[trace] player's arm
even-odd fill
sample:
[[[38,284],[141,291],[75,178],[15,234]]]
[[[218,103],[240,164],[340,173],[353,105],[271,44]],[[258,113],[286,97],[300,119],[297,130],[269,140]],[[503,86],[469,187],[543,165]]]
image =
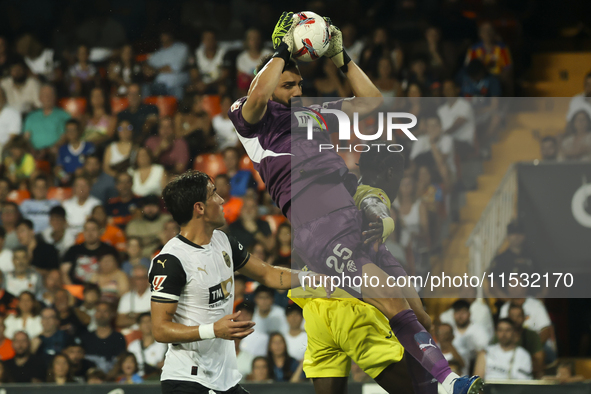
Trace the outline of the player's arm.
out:
[[[482,377],[485,378],[486,362],[486,351],[482,351],[478,353],[475,364],[474,371],[474,375],[477,375]]]
[[[295,24],[295,20],[292,12],[283,12],[283,13],[276,26],[272,36],[274,49],[273,59],[261,70],[257,74],[251,84],[247,95],[247,99],[242,109],[242,116],[249,124],[254,124],[260,121],[264,115],[266,110],[267,104],[279,82],[283,69],[290,58],[293,48],[293,28]]]
[[[377,197],[373,196],[368,196],[361,201],[360,208],[368,222],[370,229],[363,232],[364,240],[366,244],[375,242],[381,240],[383,243],[394,230],[395,224],[393,219],[390,215],[389,209],[383,201]]]

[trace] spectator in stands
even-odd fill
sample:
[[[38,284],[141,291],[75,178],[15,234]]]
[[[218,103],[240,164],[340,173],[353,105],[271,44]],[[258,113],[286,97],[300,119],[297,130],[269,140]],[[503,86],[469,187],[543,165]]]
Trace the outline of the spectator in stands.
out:
[[[109,224],[107,218],[105,208],[101,205],[97,205],[92,211],[91,218],[95,219],[99,226],[100,241],[112,246],[120,252],[124,251],[126,247],[126,239],[125,234],[119,227]],[[79,244],[84,242],[84,233],[83,232],[78,235],[75,243]]]
[[[286,334],[285,338],[287,345],[288,354],[295,359],[299,361],[304,360],[304,355],[307,345],[307,333],[302,329],[303,313],[302,308],[295,304],[291,304],[286,309],[286,319],[289,326],[289,330]]]
[[[20,247],[13,251],[13,257],[14,271],[5,274],[5,286],[7,291],[12,294],[21,294],[22,292],[27,290],[36,293],[40,288],[42,284],[42,277],[31,267],[27,249]]]
[[[262,285],[259,285],[254,292],[254,301],[256,306],[252,321],[255,322],[259,330],[263,333],[270,334],[274,332],[279,332],[284,334],[289,331],[289,326],[286,318],[284,309],[272,303],[276,294],[274,290]]]
[[[252,28],[247,30],[245,34],[244,49],[236,58],[237,79],[237,86],[240,96],[244,96],[248,90],[251,83],[254,77],[254,72],[263,57],[271,53],[270,49],[263,48],[260,31],[254,28]]]
[[[570,361],[564,361],[559,363],[557,367],[557,371],[555,376],[544,376],[543,380],[550,380],[561,384],[579,382],[580,382],[586,379],[581,375],[576,375],[575,370],[575,366],[574,362]]]
[[[67,383],[74,383],[75,381],[73,377],[73,369],[68,357],[64,354],[56,354],[51,361],[48,369],[47,382],[50,383],[55,383],[58,385],[63,385]]]
[[[29,145],[25,138],[19,135],[14,137],[6,147],[8,152],[4,160],[5,175],[14,185],[24,186],[29,178],[32,177],[36,169],[36,165],[34,157],[29,153]]]
[[[465,72],[461,78],[461,84],[460,95],[463,97],[476,97],[481,98],[500,97],[502,93],[501,85],[496,77],[489,74],[484,64],[478,59],[473,59],[467,66]]]
[[[108,145],[105,150],[103,160],[103,171],[107,174],[115,177],[119,172],[126,171],[130,166],[133,156],[135,156],[135,148],[133,142],[133,126],[127,121],[122,121],[117,128],[117,140]]]
[[[496,256],[489,269],[494,275],[514,273],[526,273],[530,275],[534,273],[539,272],[537,263],[532,257],[530,252],[526,249],[525,244],[526,235],[524,225],[517,221],[512,221],[507,227],[507,235],[508,247],[504,252]],[[499,286],[491,286],[489,290],[491,294],[498,298],[510,298],[507,292],[507,288],[502,288]]]
[[[432,71],[437,79],[448,77],[455,71],[455,65],[457,56],[455,48],[449,43],[442,40],[440,29],[431,25],[425,31],[424,36],[424,40],[414,45],[411,55],[415,56],[422,55],[428,60],[427,65]]]
[[[7,272],[13,271],[14,267],[12,259],[13,252],[5,246],[6,232],[3,227],[0,227],[0,271]]]
[[[133,126],[134,143],[143,143],[147,137],[151,134],[151,130],[158,124],[158,108],[154,105],[142,103],[141,89],[138,83],[133,83],[129,85],[127,95],[129,106],[125,109],[117,114],[118,122],[127,121]]]
[[[32,112],[26,117],[23,129],[25,137],[29,140],[33,148],[36,150],[51,148],[56,152],[63,141],[63,134],[65,130],[65,123],[72,117],[66,112],[60,108],[56,107],[56,92],[52,85],[43,85],[40,90],[39,97],[41,104],[41,109]]]
[[[213,132],[212,121],[208,113],[203,106],[203,97],[197,95],[193,97],[191,106],[186,111],[178,112],[175,116],[175,128],[178,138],[182,137],[187,143],[189,151],[189,156],[193,158],[203,153],[211,151],[215,148],[215,137]]]
[[[12,314],[16,313],[16,309],[18,305],[19,300],[12,294],[5,289],[5,277],[4,273],[0,270],[0,316],[4,316],[8,314]]]
[[[273,372],[270,361],[267,357],[259,356],[254,358],[252,362],[251,373],[246,380],[253,383],[273,383]]]
[[[10,377],[12,382],[17,383],[39,383],[45,381],[45,366],[41,357],[34,356],[31,352],[31,343],[27,334],[21,331],[16,333],[12,342],[15,354],[13,358],[6,361],[4,364],[6,375]]]
[[[0,78],[3,78],[9,74],[12,57],[12,53],[9,50],[9,46],[6,37],[0,35]]]
[[[188,83],[188,76],[185,69],[188,61],[189,53],[189,49],[187,45],[176,41],[171,29],[164,29],[160,35],[161,48],[151,55],[147,61],[147,65],[150,67],[148,76],[156,75],[153,85],[150,88],[150,95],[170,95],[174,96],[179,100],[183,99],[184,89],[184,85]]]
[[[4,323],[5,318],[0,316],[0,361],[5,361],[10,359],[14,357],[15,353],[12,344],[12,340],[11,340],[5,336],[5,329],[6,327]],[[6,381],[0,380],[0,384]]]
[[[7,201],[3,203],[1,216],[2,218],[2,225],[6,232],[5,242],[4,246],[12,251],[20,245],[16,233],[16,224],[20,221],[21,217],[20,211],[18,205],[11,201]]]
[[[116,186],[118,194],[116,197],[109,199],[106,210],[110,222],[116,225],[121,229],[125,229],[127,225],[136,215],[142,203],[141,198],[135,195],[132,190],[133,184],[133,178],[128,172],[122,172],[116,175]]]
[[[52,308],[44,308],[41,312],[41,317],[42,331],[39,336],[35,337],[32,341],[32,351],[43,359],[46,365],[50,364],[53,357],[64,349],[69,339],[68,333],[60,328],[60,323],[56,310]]]
[[[489,338],[492,338],[494,334],[494,326],[492,313],[485,299],[481,298],[463,298],[470,303],[470,321],[475,324],[485,329]],[[457,328],[454,316],[454,309],[452,307],[440,314],[439,319],[441,323],[448,324],[456,330]]]
[[[107,375],[103,371],[96,367],[92,368],[90,368],[87,373],[86,378],[88,384],[101,384],[105,382],[107,378]]]
[[[74,245],[78,231],[69,227],[66,218],[66,210],[61,206],[54,206],[49,212],[49,227],[42,231],[43,240],[47,243],[54,246],[54,247],[58,252],[60,258],[62,258],[70,247]]]
[[[92,283],[96,283],[99,287],[101,291],[101,301],[106,301],[114,305],[116,305],[122,295],[129,291],[129,280],[127,276],[119,267],[119,255],[116,253],[106,253],[100,256],[98,266],[98,273],[89,281]]]
[[[485,328],[472,322],[470,318],[470,303],[462,299],[455,302],[452,306],[454,313],[454,320],[455,324],[453,345],[464,359],[464,362],[468,365],[473,362],[479,352],[485,349],[492,339],[488,334]]]
[[[503,380],[532,380],[532,363],[531,358],[527,351],[516,344],[516,332],[512,321],[506,318],[501,320],[497,323],[496,334],[498,339],[498,343],[487,347],[486,350],[479,353],[474,369],[474,373],[486,379]]]
[[[135,195],[142,197],[152,194],[160,196],[168,181],[168,176],[163,166],[162,165],[153,163],[152,155],[150,150],[144,147],[139,147],[137,151],[134,165],[131,173],[133,180],[132,190]]]
[[[111,328],[111,322],[114,316],[112,307],[109,303],[103,302],[99,302],[97,306],[95,315],[97,326],[96,330],[83,335],[82,340],[83,346],[86,351],[86,358],[96,363],[97,367],[103,371],[110,371],[114,365],[117,356],[126,350],[126,344],[124,336]]]
[[[178,235],[180,231],[180,228],[174,219],[170,218],[167,222],[164,223],[162,230],[159,235],[159,246],[152,252],[152,257],[156,256],[162,249],[170,240]]]
[[[394,77],[394,69],[391,58],[387,57],[383,57],[378,61],[376,77],[373,78],[373,82],[380,91],[383,97],[400,97],[402,94],[402,87],[399,81]]]
[[[140,238],[143,246],[143,256],[151,259],[153,251],[159,246],[159,236],[164,224],[172,218],[169,214],[162,214],[160,206],[161,199],[153,195],[143,198],[142,216],[131,220],[128,224],[126,230],[127,237],[136,237]]]
[[[89,61],[89,49],[84,45],[79,45],[77,51],[77,58],[78,62],[70,67],[69,74],[70,85],[69,90],[72,96],[86,96],[89,91],[97,73],[97,69]]]
[[[458,362],[460,367],[461,373],[457,373],[461,375],[469,373],[469,366],[470,354],[468,353],[460,354],[460,353],[453,344],[455,338],[454,334],[454,330],[451,325],[444,323],[436,326],[436,340],[446,360],[454,360]]]
[[[138,322],[138,318],[141,314],[150,312],[150,302],[151,292],[149,291],[148,270],[146,267],[140,265],[133,268],[131,276],[131,287],[129,291],[123,294],[118,305],[116,325],[119,329],[130,328]]]
[[[72,246],[66,253],[60,268],[62,274],[62,278],[65,284],[83,284],[90,281],[93,276],[98,272],[98,258],[107,253],[117,253],[116,249],[100,240],[100,227],[96,220],[91,218],[87,220],[83,227],[84,235],[84,243]]]
[[[514,298],[502,305],[500,309],[499,317],[504,318],[509,317],[509,312],[510,306],[515,305],[521,306],[525,315],[524,327],[536,332],[540,337],[540,339],[544,345],[544,349],[547,359],[549,358],[555,357],[555,352],[553,340],[554,331],[550,317],[546,308],[543,302],[534,298],[529,297],[527,298]]]
[[[443,130],[447,134],[453,137],[456,149],[461,158],[466,158],[474,149],[474,143],[476,127],[474,112],[469,102],[465,99],[459,96],[459,89],[453,80],[448,79],[443,82],[443,94],[446,98],[444,104],[439,107],[437,112],[441,120]]]
[[[238,371],[242,374],[242,378],[241,383],[247,380],[252,371],[252,362],[255,357],[246,351],[241,349],[241,345],[242,339],[235,339],[234,342],[235,343],[236,361]]]
[[[48,181],[46,177],[41,174],[34,179],[31,189],[32,199],[28,199],[22,202],[20,207],[23,217],[32,221],[34,225],[34,230],[38,233],[43,231],[49,227],[49,212],[54,207],[60,205],[59,201],[51,199],[48,199]]]
[[[106,204],[110,198],[115,197],[117,194],[114,178],[102,171],[101,162],[102,158],[96,154],[92,154],[86,158],[83,168],[83,176],[87,177],[90,182],[91,187],[90,191],[90,195],[98,199],[102,204]]]
[[[37,300],[46,306],[53,306],[54,302],[55,296],[58,290],[63,288],[63,284],[60,272],[57,268],[49,271],[43,279],[43,287],[37,294]]]
[[[556,162],[558,159],[558,152],[559,154],[558,144],[556,138],[552,136],[546,136],[541,139],[540,142],[541,159],[545,162]]]
[[[24,219],[19,222],[16,229],[18,240],[22,246],[26,248],[27,252],[27,257],[32,267],[36,268],[38,272],[44,275],[50,270],[59,268],[59,256],[57,250],[51,245],[46,243],[40,234],[36,235],[34,229],[33,224],[29,219]]]
[[[21,114],[15,109],[8,105],[5,89],[0,86],[0,152],[9,141],[16,135],[20,134],[21,128]]]
[[[186,141],[181,138],[176,138],[175,134],[173,120],[169,117],[161,117],[158,131],[158,135],[150,137],[146,142],[145,146],[150,150],[153,156],[159,164],[163,165],[166,170],[175,174],[182,174],[186,169],[190,159],[188,146]]]
[[[128,346],[127,350],[135,355],[138,362],[138,374],[142,377],[146,377],[157,374],[161,369],[164,363],[164,359],[168,346],[162,343],[156,342],[152,334],[152,322],[150,312],[141,313],[137,318],[137,322],[141,333],[141,337],[131,342]]]
[[[232,224],[239,218],[243,204],[243,200],[241,198],[230,195],[230,177],[226,174],[219,174],[215,179],[215,185],[218,195],[224,199],[223,210],[224,208],[224,216],[227,224]]]
[[[246,352],[253,357],[266,355],[267,347],[269,339],[268,333],[262,330],[256,331],[241,340],[239,346],[240,350]],[[244,301],[236,306],[236,312],[240,311],[240,315],[238,316],[237,321],[252,321],[255,311],[255,304],[250,301]]]
[[[108,67],[107,77],[112,84],[111,91],[120,96],[125,96],[128,92],[128,88],[132,83],[136,83],[140,81],[142,68],[140,64],[136,63],[133,48],[131,44],[126,44],[121,48],[121,52],[119,58],[111,62]]]
[[[142,252],[142,240],[138,237],[128,237],[127,242],[126,250],[127,260],[122,264],[122,269],[127,275],[131,276],[134,268],[138,266],[142,266],[149,270],[150,266],[150,259],[143,257]]]
[[[114,381],[118,383],[132,384],[143,383],[143,380],[139,373],[138,363],[134,354],[126,351],[119,355],[113,368],[107,375],[107,379],[110,381]]]
[[[508,318],[513,322],[518,340],[517,341],[517,345],[523,347],[530,355],[532,359],[533,376],[537,379],[541,379],[544,371],[544,354],[543,345],[538,334],[534,331],[523,327],[525,320],[525,316],[524,311],[521,305],[514,304],[509,306]]]
[[[101,88],[97,87],[90,90],[88,112],[84,118],[84,132],[82,140],[94,143],[96,146],[100,146],[114,137],[117,120],[111,113],[110,103],[107,100],[105,93]]]
[[[123,45],[126,41],[126,31],[123,25],[118,21],[114,15],[112,17],[110,5],[100,1],[95,1],[87,4],[92,10],[86,19],[82,20],[75,30],[75,37],[77,42],[83,43],[90,48],[100,48],[104,50],[113,50]]]
[[[95,152],[95,147],[93,143],[81,140],[82,130],[79,122],[75,119],[71,119],[66,122],[65,131],[65,138],[67,143],[60,147],[58,153],[56,166],[54,168],[54,175],[58,178],[61,185],[69,185],[72,178],[76,173],[81,174],[86,157]]]
[[[73,377],[76,382],[83,383],[86,381],[87,372],[92,368],[96,367],[95,363],[85,358],[85,350],[79,337],[70,338],[70,339],[63,350],[63,352],[68,358],[71,364]]]
[[[20,112],[23,115],[42,106],[40,99],[40,93],[41,85],[37,79],[28,75],[28,69],[25,63],[21,60],[14,62],[10,67],[10,76],[6,77],[0,81],[0,85],[4,90],[6,94],[6,98],[8,105]]]
[[[27,65],[32,73],[41,79],[46,81],[50,81],[54,79],[54,72],[55,68],[54,57],[54,51],[50,48],[46,48],[40,43],[38,39],[31,34],[27,33],[16,41],[16,52],[23,57]]]
[[[269,263],[275,266],[281,266],[287,268],[291,268],[291,240],[292,236],[291,231],[291,226],[288,222],[283,222],[278,226],[275,237],[275,244],[273,252],[271,257]]]
[[[399,45],[394,46],[391,40],[389,39],[387,30],[383,27],[378,27],[374,30],[371,41],[365,46],[361,53],[360,63],[360,67],[375,76],[379,59],[386,57],[391,57],[396,72],[400,71],[404,63],[404,54]]]
[[[319,72],[319,76],[314,81],[314,87],[320,97],[347,97],[351,95],[351,90],[348,83],[341,75],[336,67],[331,61],[326,61],[329,59],[322,59],[322,71]]]
[[[230,177],[230,183],[231,187],[230,194],[234,196],[244,196],[248,188],[257,189],[257,185],[251,172],[247,170],[240,170],[240,155],[238,150],[235,147],[231,147],[226,149],[223,153],[224,162],[226,166],[227,175]]]
[[[581,111],[587,112],[587,115],[591,117],[591,71],[585,75],[583,88],[583,92],[574,96],[569,103],[569,107],[566,118],[567,124],[573,120],[574,115]]]
[[[565,136],[562,141],[561,148],[562,155],[565,159],[574,160],[591,161],[591,118],[589,114],[583,110],[581,110],[573,115],[572,119],[568,124],[565,132]]]
[[[269,223],[261,219],[257,218],[257,202],[251,198],[245,198],[240,214],[239,219],[234,222],[229,226],[228,231],[248,249],[252,247],[257,242],[262,243],[267,251],[272,250],[274,242]]]
[[[18,306],[16,315],[8,315],[4,322],[6,328],[5,335],[8,338],[13,338],[14,334],[19,331],[23,331],[27,333],[30,338],[34,338],[41,333],[42,329],[41,318],[39,315],[39,306],[33,293],[29,291],[24,291],[20,293]]]
[[[90,317],[77,308],[73,307],[74,298],[66,289],[59,289],[56,293],[54,299],[54,308],[57,312],[57,316],[59,320],[59,329],[66,331],[71,336],[78,336],[87,331],[85,330],[90,321]]]
[[[298,382],[302,371],[299,371],[299,362],[288,354],[287,347],[284,336],[278,332],[270,333],[268,348],[268,353],[267,358],[269,359],[273,373],[275,382]]]
[[[201,37],[201,44],[196,50],[196,64],[203,82],[207,85],[207,89],[211,92],[216,92],[216,88],[215,84],[220,81],[221,73],[221,69],[226,50],[218,45],[216,37],[216,33],[212,30],[203,30]]]
[[[91,187],[89,179],[83,176],[79,176],[74,180],[73,189],[74,196],[63,202],[63,207],[66,212],[66,217],[68,221],[69,227],[79,232],[81,231],[87,219],[91,216],[93,208],[101,204],[100,200],[90,194]]]
[[[417,55],[410,63],[408,75],[406,79],[406,83],[408,86],[413,85],[417,85],[423,93],[422,95],[425,96],[425,93],[429,92],[432,84],[436,81],[435,80],[428,66],[428,62],[427,58],[421,55]]]
[[[8,196],[11,191],[12,186],[9,180],[5,177],[0,177],[0,209],[7,200]],[[0,218],[0,220],[0,225],[2,222]]]
[[[84,285],[83,296],[83,302],[77,309],[82,312],[86,314],[90,318],[90,322],[87,326],[87,331],[92,331],[96,329],[96,322],[95,317],[96,307],[101,298],[101,291],[98,285],[92,283],[88,283]]]
[[[215,137],[217,148],[218,150],[223,151],[227,148],[232,147],[236,147],[238,143],[238,136],[232,122],[228,116],[228,112],[230,109],[233,102],[232,97],[225,95],[220,99],[221,113],[212,118],[212,126],[215,133]]]

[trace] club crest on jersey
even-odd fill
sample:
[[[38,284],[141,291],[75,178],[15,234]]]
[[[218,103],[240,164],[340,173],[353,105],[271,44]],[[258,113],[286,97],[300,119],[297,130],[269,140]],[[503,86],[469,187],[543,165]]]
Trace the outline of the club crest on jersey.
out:
[[[225,262],[228,267],[231,267],[231,260],[228,254],[224,251],[222,251],[222,254]]]
[[[153,291],[157,292],[162,290],[163,288],[163,282],[166,280],[167,276],[165,275],[155,275],[152,283],[153,289]]]

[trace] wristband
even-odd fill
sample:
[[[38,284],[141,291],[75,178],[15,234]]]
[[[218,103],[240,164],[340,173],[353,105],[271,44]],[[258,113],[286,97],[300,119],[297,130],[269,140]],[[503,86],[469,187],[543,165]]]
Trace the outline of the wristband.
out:
[[[204,324],[199,326],[199,331],[200,339],[203,340],[208,339],[212,339],[216,338],[214,331],[214,325],[215,324],[212,323],[208,324]]]
[[[348,63],[352,60],[343,48],[343,51],[337,54],[331,58],[333,62],[342,72],[346,74],[348,71]]]
[[[276,49],[272,57],[274,58],[279,57],[277,58],[281,58],[285,61],[286,65],[289,61],[291,56],[291,52],[289,50],[289,46],[284,42],[282,42]]]
[[[385,242],[388,236],[393,232],[395,228],[395,224],[393,218],[391,217],[386,217],[382,219],[383,227],[382,239],[384,243]]]

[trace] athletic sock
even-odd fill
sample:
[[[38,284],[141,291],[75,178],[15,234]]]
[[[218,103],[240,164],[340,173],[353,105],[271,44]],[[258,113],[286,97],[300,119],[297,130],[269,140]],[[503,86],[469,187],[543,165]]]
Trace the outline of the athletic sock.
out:
[[[414,394],[437,394],[438,390],[438,385],[431,374],[409,353],[405,349],[405,360],[414,390]]]
[[[435,343],[430,335],[419,322],[413,310],[409,309],[400,312],[389,321],[390,326],[396,336],[407,352],[411,355],[422,365],[424,369],[431,373],[439,383],[443,383],[447,376],[451,374],[450,368],[440,349]]]
[[[449,393],[453,393],[453,390],[454,380],[460,376],[453,372],[447,376],[442,384],[443,388]]]

